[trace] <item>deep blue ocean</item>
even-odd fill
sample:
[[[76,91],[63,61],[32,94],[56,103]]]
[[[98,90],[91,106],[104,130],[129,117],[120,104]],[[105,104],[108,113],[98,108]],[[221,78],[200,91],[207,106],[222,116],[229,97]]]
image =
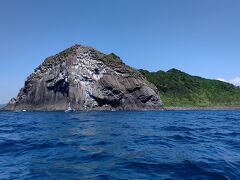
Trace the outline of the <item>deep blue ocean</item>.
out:
[[[0,113],[0,179],[121,179],[240,179],[240,111],[154,111],[152,112],[93,112],[71,113],[52,112],[46,113],[26,112]]]

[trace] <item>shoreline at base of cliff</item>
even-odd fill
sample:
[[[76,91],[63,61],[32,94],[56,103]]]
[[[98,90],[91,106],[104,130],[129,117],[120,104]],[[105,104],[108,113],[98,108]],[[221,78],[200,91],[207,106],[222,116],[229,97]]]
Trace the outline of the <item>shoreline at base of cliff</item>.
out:
[[[136,112],[153,111],[179,111],[198,110],[240,110],[240,107],[236,107],[230,106],[232,107],[227,106],[205,107],[197,107],[191,106],[193,107],[163,107],[163,109],[147,109],[129,110],[95,110],[90,110],[74,111],[71,112],[130,112],[132,111],[133,113],[134,111]],[[42,111],[38,110],[22,111],[13,111],[5,110],[2,108],[1,110],[0,108],[0,112],[67,112],[65,111],[60,110],[54,111]]]

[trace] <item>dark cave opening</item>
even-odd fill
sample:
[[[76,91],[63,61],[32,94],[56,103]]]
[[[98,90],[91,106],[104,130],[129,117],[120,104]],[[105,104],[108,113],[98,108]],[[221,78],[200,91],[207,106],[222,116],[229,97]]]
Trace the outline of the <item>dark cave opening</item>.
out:
[[[56,82],[55,83],[53,86],[47,87],[48,89],[54,91],[54,93],[60,92],[60,93],[64,95],[62,96],[66,96],[69,97],[69,82],[66,82],[65,79],[62,79]]]
[[[121,102],[121,99],[117,99],[111,100],[103,98],[99,98],[95,96],[91,95],[91,96],[98,104],[98,106],[102,107],[104,105],[109,105],[115,108],[119,106]]]

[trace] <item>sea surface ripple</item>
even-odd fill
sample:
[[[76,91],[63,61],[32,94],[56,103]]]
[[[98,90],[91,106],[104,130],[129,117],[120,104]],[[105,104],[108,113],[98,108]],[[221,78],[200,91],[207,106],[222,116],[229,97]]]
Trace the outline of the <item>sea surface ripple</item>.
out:
[[[119,112],[93,112],[75,113],[47,112],[43,113],[31,112],[0,112],[0,179],[236,179],[240,178],[240,111],[207,111],[173,111]]]

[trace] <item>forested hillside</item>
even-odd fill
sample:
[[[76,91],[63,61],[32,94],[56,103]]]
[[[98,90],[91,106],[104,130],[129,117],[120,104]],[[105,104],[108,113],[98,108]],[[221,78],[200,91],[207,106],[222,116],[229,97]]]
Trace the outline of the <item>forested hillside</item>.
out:
[[[165,106],[199,106],[203,107],[212,106],[240,106],[240,88],[235,86],[231,84],[216,80],[212,80],[203,78],[196,76],[192,76],[176,69],[172,69],[166,72],[162,71],[155,72],[151,72],[144,70],[139,71],[152,83],[156,85],[158,89],[162,99]]]

